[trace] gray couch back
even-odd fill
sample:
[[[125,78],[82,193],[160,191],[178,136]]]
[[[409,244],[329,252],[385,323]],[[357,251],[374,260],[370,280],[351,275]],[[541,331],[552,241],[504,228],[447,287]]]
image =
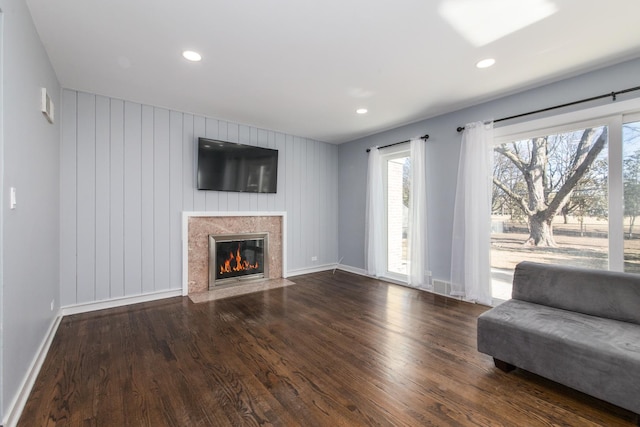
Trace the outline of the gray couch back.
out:
[[[542,264],[524,261],[516,266],[513,283],[512,298],[571,311],[633,323],[640,324],[640,275],[633,274],[557,265]]]

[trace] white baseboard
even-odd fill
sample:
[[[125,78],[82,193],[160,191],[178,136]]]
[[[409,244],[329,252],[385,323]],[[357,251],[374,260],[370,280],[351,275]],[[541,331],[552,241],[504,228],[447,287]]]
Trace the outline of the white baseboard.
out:
[[[450,283],[439,279],[433,279],[433,287],[429,289],[425,288],[412,288],[416,289],[458,300],[463,300],[459,297],[450,295]],[[400,285],[410,287],[405,283],[390,278],[382,277],[377,278],[368,274],[366,270],[346,265],[339,265],[337,269],[367,277]]]
[[[182,296],[182,289],[174,289],[174,290],[154,292],[135,296],[117,298],[101,301],[77,304],[61,307],[61,314],[64,316],[118,307],[145,302],[147,302],[179,296]]]
[[[343,271],[349,272],[363,276],[370,277],[366,270],[346,265],[340,265],[336,268]]]
[[[7,413],[2,425],[5,427],[15,427],[18,422],[36,379],[41,369],[59,325],[63,317],[59,314],[53,320],[33,360],[30,365],[19,389],[19,391],[16,395],[13,402],[8,407]]]
[[[305,268],[291,271],[288,271],[286,277],[290,277],[319,272],[335,269],[336,265],[334,264],[326,264],[324,265],[309,268]]]

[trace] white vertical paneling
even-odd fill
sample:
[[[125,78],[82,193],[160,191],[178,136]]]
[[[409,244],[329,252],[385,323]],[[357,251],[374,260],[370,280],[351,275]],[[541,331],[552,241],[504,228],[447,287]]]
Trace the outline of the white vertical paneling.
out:
[[[325,229],[326,231],[325,225],[327,220],[326,209],[320,209],[327,204],[326,196],[328,183],[327,179],[323,179],[323,174],[326,174],[326,161],[327,155],[326,144],[317,144],[318,157],[316,178],[318,182],[318,196],[316,200],[318,216],[318,224],[316,229],[318,245],[318,263],[322,265],[328,263],[326,251],[326,244],[329,237],[320,230]]]
[[[295,180],[296,184],[295,197],[297,201],[293,215],[295,216],[294,224],[296,228],[298,237],[295,244],[296,254],[296,260],[295,262],[296,268],[300,268],[304,265],[306,246],[305,242],[307,231],[304,226],[308,218],[306,218],[307,199],[305,191],[307,187],[306,176],[307,170],[306,145],[306,140],[302,138],[296,137],[294,138],[296,158],[296,168],[297,174]]]
[[[196,160],[194,164],[197,164],[197,141],[198,137],[206,136],[206,119],[197,115],[194,119],[194,140],[193,144],[194,156],[196,156]],[[206,211],[206,191],[202,191],[196,189],[194,193],[194,211]],[[195,187],[197,189],[197,182]]]
[[[331,168],[327,177],[331,180],[332,189],[334,196],[330,198],[328,204],[331,217],[327,229],[332,231],[332,241],[328,243],[330,246],[330,252],[337,258],[339,253],[338,238],[338,180],[338,150],[336,146],[331,146],[331,160],[330,164]]]
[[[296,141],[300,146],[300,153],[297,160],[300,164],[300,191],[297,215],[300,217],[300,238],[297,243],[299,252],[298,266],[303,267],[310,261],[309,250],[309,225],[311,221],[311,215],[313,214],[309,208],[309,198],[313,190],[309,178],[309,166],[307,154],[309,150],[309,146],[306,139],[300,138]]]
[[[110,187],[111,183],[110,176],[110,148],[111,112],[111,99],[101,96],[96,96],[96,124],[95,177],[96,218],[95,225],[95,284],[96,300],[104,300],[110,298],[111,267],[110,262]]]
[[[119,100],[111,100],[110,117],[110,272],[110,298],[124,297],[124,102]]]
[[[194,136],[194,117],[190,114],[184,114],[183,121],[182,144],[182,157],[183,173],[182,177],[183,189],[183,211],[194,211],[194,197],[197,190],[197,184],[195,176],[197,158],[196,153],[196,146],[197,142]]]
[[[125,120],[124,125],[124,291],[125,295],[136,295],[142,293],[142,242],[141,233],[142,211],[141,201],[142,193],[142,179],[141,175],[142,151],[141,141],[142,123],[142,108],[140,104],[126,102],[124,106],[124,114]]]
[[[287,263],[290,271],[335,261],[337,257],[337,147],[285,134],[105,97],[65,90],[62,97],[61,182],[61,304],[66,305],[179,288],[181,277],[181,212],[185,210],[206,211],[286,211],[288,215],[287,246]],[[242,194],[230,192],[200,191],[196,190],[197,140],[199,136],[279,149],[278,190],[277,194]],[[318,261],[311,261],[311,256],[318,256]]]
[[[289,196],[286,199],[286,212],[289,213],[288,224],[287,242],[288,252],[288,266],[292,269],[297,269],[296,258],[297,247],[296,244],[300,239],[299,232],[299,227],[296,226],[296,214],[295,209],[299,202],[296,191],[296,179],[299,177],[298,166],[295,155],[296,154],[294,136],[286,135],[286,167],[288,168],[285,193]]]
[[[338,214],[337,209],[335,213],[331,212],[332,206],[332,199],[337,199],[338,190],[337,185],[333,188],[333,183],[337,181],[337,177],[333,175],[338,171],[334,172],[331,162],[331,152],[337,151],[337,147],[326,144],[320,144],[320,149],[323,153],[323,157],[320,165],[319,178],[322,183],[322,187],[320,204],[323,208],[321,212],[319,227],[325,230],[330,230],[331,217]],[[329,264],[337,261],[338,254],[330,249],[332,243],[332,239],[337,239],[338,234],[337,230],[333,230],[321,235],[320,259],[322,264]]]
[[[141,206],[141,257],[142,289],[143,293],[153,292],[155,288],[155,255],[154,251],[155,245],[154,199],[154,178],[155,174],[154,157],[154,112],[152,107],[146,106],[142,106],[141,141],[141,198],[140,202]]]
[[[77,173],[77,92],[63,89],[61,107],[62,111],[61,116],[60,184],[61,185],[60,204],[60,291],[61,305],[75,304],[77,300],[77,288],[76,284],[77,266],[76,254],[77,250],[77,213]]]
[[[170,251],[170,287],[175,288],[181,286],[182,270],[182,241],[181,236],[182,228],[181,219],[183,207],[183,126],[183,114],[173,111],[170,114],[170,167],[169,171],[170,181]]]
[[[170,206],[170,179],[169,175],[170,165],[170,114],[168,110],[160,108],[154,108],[154,115],[154,228],[155,244],[154,248],[155,260],[155,291],[171,289],[170,276],[170,261],[171,245],[170,230],[171,225]]]
[[[77,204],[77,258],[78,262],[77,275],[78,287],[77,298],[79,302],[93,301],[95,297],[95,96],[80,92],[77,99],[78,107],[77,144]]]
[[[310,242],[312,249],[310,256],[316,257],[316,259],[313,263],[317,264],[320,257],[320,245],[322,233],[320,231],[320,217],[322,214],[320,210],[320,205],[319,201],[322,196],[322,184],[319,175],[319,164],[321,160],[321,155],[318,142],[314,141],[310,141],[312,153],[308,157],[308,162],[312,163],[310,168],[312,181],[311,202],[311,217],[312,223],[310,228],[311,240]]]
[[[301,244],[302,257],[301,264],[303,266],[312,263],[311,259],[313,255],[313,244],[314,232],[312,225],[314,221],[313,217],[317,215],[313,210],[312,200],[317,196],[317,189],[313,180],[313,146],[311,141],[304,139],[304,151],[302,155],[302,161],[304,162],[303,185],[301,192],[301,213],[303,224],[303,238]]]

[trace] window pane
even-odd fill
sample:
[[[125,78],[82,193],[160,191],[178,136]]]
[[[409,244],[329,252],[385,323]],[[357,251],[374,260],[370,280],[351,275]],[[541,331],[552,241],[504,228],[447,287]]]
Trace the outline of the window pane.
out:
[[[623,183],[624,205],[624,272],[640,273],[640,240],[638,216],[640,216],[640,122],[624,124],[623,129]]]
[[[494,180],[492,200],[492,240],[491,261],[494,299],[510,299],[513,270],[517,263],[524,260],[553,264],[573,265],[604,269],[608,269],[608,182],[607,127],[595,127],[564,133],[541,136],[525,140],[515,141],[498,146],[494,150]]]
[[[407,236],[409,193],[409,179],[410,157],[400,157],[387,161],[387,268],[389,272],[406,275],[408,262],[407,255]]]

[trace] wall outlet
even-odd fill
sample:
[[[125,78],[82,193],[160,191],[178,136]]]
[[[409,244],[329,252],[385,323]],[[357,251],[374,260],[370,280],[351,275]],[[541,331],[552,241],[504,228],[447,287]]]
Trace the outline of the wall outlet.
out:
[[[55,306],[55,299],[52,299],[50,304],[50,308],[52,312],[53,311]]]
[[[311,259],[311,261],[318,261],[318,257],[316,256],[312,256]]]

